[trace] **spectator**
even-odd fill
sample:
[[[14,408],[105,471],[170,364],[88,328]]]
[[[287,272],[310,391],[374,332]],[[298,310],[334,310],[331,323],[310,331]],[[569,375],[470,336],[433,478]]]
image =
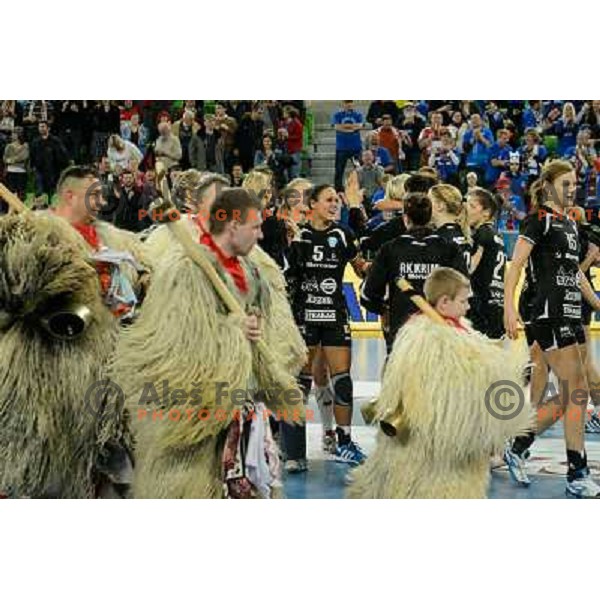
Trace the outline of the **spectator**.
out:
[[[542,166],[547,156],[547,151],[544,145],[540,143],[540,137],[536,129],[532,128],[525,131],[525,144],[521,147],[520,151],[525,171],[527,175],[529,184],[539,177]]]
[[[497,131],[502,128],[504,128],[504,116],[500,110],[495,102],[491,101],[486,104],[485,111],[485,117],[487,121],[489,127],[493,134],[497,136]]]
[[[221,103],[216,103],[215,109],[214,129],[217,135],[216,149],[217,155],[217,165],[223,169],[218,171],[221,173],[229,172],[233,164],[234,160],[235,134],[237,129],[238,123],[236,119],[228,115],[225,105]]]
[[[12,142],[7,145],[4,151],[3,159],[6,169],[6,181],[8,188],[14,192],[24,201],[25,195],[27,180],[27,164],[29,157],[29,148],[24,139],[24,131],[20,128],[14,128],[12,135]]]
[[[344,101],[342,104],[342,109],[333,115],[331,123],[334,127],[336,132],[335,175],[335,187],[337,191],[343,191],[343,177],[347,162],[353,159],[358,160],[362,149],[360,131],[363,127],[363,116],[360,112],[353,110],[353,101]]]
[[[143,156],[139,149],[133,143],[123,140],[118,134],[114,134],[109,137],[107,154],[110,170],[118,175],[128,169],[136,171],[138,166],[142,160]]]
[[[25,138],[27,142],[31,142],[36,137],[36,133],[40,122],[52,123],[54,118],[53,104],[48,101],[43,100],[39,101],[31,101],[27,103],[23,117],[23,122],[25,133]]]
[[[115,200],[114,206],[118,206],[115,216],[114,223],[117,227],[133,232],[139,232],[144,228],[142,223],[140,211],[143,208],[141,191],[135,188],[135,176],[131,171],[125,170],[121,175],[120,180],[113,188],[112,192],[115,196]]]
[[[519,152],[511,152],[509,158],[508,169],[503,172],[499,177],[509,182],[510,189],[512,196],[517,196],[522,199],[524,203],[526,202],[527,188],[527,177],[523,173],[521,169],[521,158]],[[496,188],[498,188],[498,183],[496,183]]]
[[[539,133],[541,133],[543,128],[543,117],[541,101],[537,100],[529,101],[529,107],[522,112],[522,130],[534,129]]]
[[[368,149],[372,151],[375,159],[375,164],[381,166],[384,170],[385,173],[394,173],[394,165],[388,150],[379,144],[379,135],[377,131],[372,131],[368,138]]]
[[[254,165],[255,167],[265,165],[274,173],[275,173],[281,170],[281,166],[273,145],[273,137],[269,134],[263,135],[261,148],[255,153]]]
[[[142,154],[145,154],[147,148],[147,144],[149,133],[145,125],[140,123],[140,115],[135,111],[131,116],[130,121],[125,122],[121,120],[121,136],[124,140],[132,143],[139,149]]]
[[[90,118],[87,101],[66,100],[62,103],[60,112],[57,119],[61,139],[71,159],[77,164],[81,164],[87,155],[84,146],[84,141],[90,142],[87,138],[86,133],[90,131]]]
[[[264,129],[264,123],[262,118],[264,111],[262,107],[259,103],[253,103],[251,111],[242,115],[239,125],[236,131],[236,150],[237,154],[236,158],[246,172],[250,171],[254,163],[255,152],[260,145]]]
[[[466,187],[465,196],[474,189],[478,187],[478,176],[476,172],[472,171],[467,173],[465,180],[467,185]]]
[[[232,170],[231,183],[231,187],[242,187],[244,179],[244,174],[243,169],[241,164],[237,163],[233,166]]]
[[[489,150],[494,141],[492,132],[489,128],[485,127],[479,114],[473,114],[470,119],[469,127],[463,137],[463,149],[466,155],[466,167],[471,170],[477,172],[480,179],[484,179],[484,174],[488,161],[488,156]]]
[[[587,126],[591,128],[591,137],[596,140],[600,140],[600,100],[586,101],[580,111],[577,117],[577,120],[580,126]]]
[[[159,136],[155,143],[154,150],[156,159],[162,162],[167,170],[171,170],[174,167],[178,166],[182,157],[182,150],[179,138],[173,135],[171,131],[171,126],[169,122],[165,120],[158,125]]]
[[[222,172],[223,166],[218,167],[216,160],[216,141],[214,129],[214,115],[204,115],[204,130],[200,127],[190,141],[189,151],[190,161],[193,168],[199,171],[210,170],[208,171]]]
[[[499,219],[498,220],[498,231],[518,231],[520,222],[524,220],[527,214],[527,209],[524,199],[522,195],[514,194],[511,187],[511,182],[505,175],[501,175],[496,184],[498,195],[501,199]],[[513,252],[506,252],[510,256]]]
[[[468,124],[466,123],[464,119],[461,111],[455,111],[452,115],[450,125],[447,127],[455,141],[457,150],[458,149],[461,153],[463,149],[463,137],[468,128]]]
[[[437,175],[441,181],[454,185],[458,185],[458,170],[460,162],[460,152],[456,149],[454,140],[449,131],[443,128],[441,135],[441,140],[432,142],[430,158],[429,159],[429,166],[435,168]]]
[[[287,105],[284,109],[284,126],[287,132],[287,152],[292,162],[288,170],[288,179],[291,180],[300,176],[301,165],[301,155],[303,144],[303,125],[299,118],[299,111],[295,108]]]
[[[430,125],[424,128],[420,133],[418,140],[418,145],[421,152],[420,166],[428,165],[433,143],[436,142],[436,146],[441,145],[441,136],[443,125],[443,115],[439,112],[430,113]]]
[[[577,174],[578,180],[581,185],[587,185],[588,176],[594,165],[597,155],[591,137],[591,132],[589,128],[583,127],[579,132],[576,139],[576,145],[568,150],[564,156],[573,163]]]
[[[394,173],[398,171],[400,166],[400,161],[404,160],[405,156],[402,150],[402,140],[399,132],[393,125],[392,115],[386,114],[381,117],[382,126],[377,131],[379,138],[379,142],[381,146],[387,149],[390,154],[394,168]]]
[[[126,126],[131,122],[132,116],[138,114],[136,115],[140,116],[140,111],[138,107],[134,103],[132,100],[125,100],[122,107],[119,107],[120,111],[120,117],[121,127]]]
[[[92,110],[93,128],[91,154],[93,160],[97,160],[101,156],[106,155],[108,139],[111,134],[115,134],[120,132],[120,113],[118,107],[114,105],[111,101],[106,100],[98,103]]]
[[[404,105],[403,110],[403,116],[400,125],[400,130],[402,134],[405,147],[406,145],[404,166],[406,170],[416,170],[419,166],[421,155],[421,151],[418,142],[422,130],[424,126],[424,120],[421,115],[415,108],[414,104],[409,102]]]
[[[579,128],[576,118],[575,106],[570,102],[566,102],[563,107],[562,116],[554,121],[551,127],[548,128],[546,132],[557,136],[558,140],[557,152],[559,157],[564,157],[569,149],[576,145],[577,135]]]
[[[394,101],[384,101],[378,100],[370,103],[366,117],[366,121],[372,125],[373,129],[379,128],[382,124],[383,115],[390,115],[392,119],[392,123],[397,124],[400,117],[400,111],[397,105]]]
[[[47,194],[49,198],[54,194],[60,173],[68,164],[68,157],[67,152],[59,138],[50,134],[50,129],[46,121],[40,121],[38,125],[39,136],[32,142],[30,154],[31,164],[34,170],[36,182],[36,195]]]
[[[195,111],[185,110],[181,119],[177,121],[173,124],[172,131],[173,136],[179,139],[182,152],[181,161],[181,168],[186,171],[191,165],[189,151],[189,147],[193,137],[198,131],[200,127],[198,123],[194,119]]]
[[[488,186],[492,186],[498,179],[502,171],[507,169],[509,164],[510,155],[513,149],[509,144],[510,136],[510,132],[504,128],[497,131],[497,141],[489,147],[488,162],[485,175],[485,181]]]
[[[360,189],[364,191],[364,198],[370,205],[373,195],[377,189],[381,187],[384,174],[384,171],[382,167],[375,164],[375,159],[372,150],[365,150],[362,154],[362,165],[357,169]]]

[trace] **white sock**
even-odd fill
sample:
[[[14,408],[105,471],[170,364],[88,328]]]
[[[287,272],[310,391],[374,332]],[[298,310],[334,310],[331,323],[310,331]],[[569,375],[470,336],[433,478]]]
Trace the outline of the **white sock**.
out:
[[[334,396],[330,385],[325,386],[315,386],[315,396],[318,406],[324,430],[329,431],[333,429],[333,420],[334,414],[333,410]]]

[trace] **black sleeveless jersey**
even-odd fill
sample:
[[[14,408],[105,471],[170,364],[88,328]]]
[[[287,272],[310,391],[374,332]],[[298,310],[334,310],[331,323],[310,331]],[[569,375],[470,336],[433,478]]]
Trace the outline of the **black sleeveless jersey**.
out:
[[[456,223],[446,223],[436,229],[436,233],[445,240],[458,246],[460,253],[464,260],[465,266],[465,272],[469,271],[472,248],[470,243],[465,236],[460,226]]]
[[[480,247],[484,250],[476,270],[471,275],[471,282],[473,293],[472,305],[475,310],[487,311],[490,307],[494,308],[503,307],[504,301],[504,280],[506,257],[504,250],[503,238],[490,223],[484,223],[474,232],[472,251],[474,255]]]
[[[358,255],[358,244],[352,232],[341,224],[334,224],[322,231],[315,229],[309,224],[301,227],[299,240],[292,242],[289,254],[289,265],[284,272],[290,288],[291,302],[297,321],[303,324],[328,325],[338,325],[348,321],[347,310],[343,288],[343,279],[346,265]]]
[[[418,310],[410,298],[396,287],[396,281],[400,278],[404,278],[410,282],[418,293],[422,294],[425,281],[434,269],[440,266],[455,268],[466,275],[464,261],[456,244],[446,242],[441,236],[427,228],[418,228],[398,237],[382,246],[373,263],[361,288],[361,304],[367,309],[379,314],[389,307],[390,325],[390,335],[393,337],[410,315]]]
[[[578,231],[575,222],[565,216],[557,214],[551,208],[541,205],[538,211],[529,215],[523,225],[520,236],[533,246],[526,271],[527,285],[529,289],[531,310],[530,315],[531,322],[542,320],[569,321],[582,319],[582,297],[580,287],[579,265],[581,248]]]

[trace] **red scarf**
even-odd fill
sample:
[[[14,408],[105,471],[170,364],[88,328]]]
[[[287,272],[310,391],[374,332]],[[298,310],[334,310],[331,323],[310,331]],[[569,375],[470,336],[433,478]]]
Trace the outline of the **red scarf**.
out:
[[[76,223],[72,223],[72,225],[80,234],[91,248],[97,252],[100,248],[100,240],[96,229],[93,224]],[[107,263],[101,262],[96,262],[96,269],[99,279],[103,297],[106,297],[110,288],[111,282],[110,267]]]
[[[245,295],[248,291],[248,285],[245,273],[240,261],[237,257],[228,257],[223,252],[216,244],[212,236],[207,232],[201,233],[200,243],[208,247],[217,257],[220,263],[232,277],[238,289]],[[199,228],[204,229],[197,219],[197,221]]]

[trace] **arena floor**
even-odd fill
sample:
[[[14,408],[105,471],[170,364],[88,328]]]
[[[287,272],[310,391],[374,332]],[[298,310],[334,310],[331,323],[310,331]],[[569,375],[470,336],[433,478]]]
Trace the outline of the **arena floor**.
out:
[[[562,425],[559,423],[543,434],[532,447],[532,456],[529,462],[529,471],[532,482],[530,488],[521,488],[513,484],[505,467],[501,467],[493,471],[489,493],[489,498],[506,499],[536,499],[565,498],[564,487],[566,469]],[[340,499],[344,497],[344,478],[349,466],[325,459],[320,446],[321,425],[318,421],[318,410],[312,398],[310,404],[314,411],[315,421],[307,426],[309,471],[301,474],[287,475],[285,483],[286,497],[294,499]],[[355,408],[353,420],[353,436],[368,454],[374,447],[377,428],[364,425],[359,407],[373,397],[379,389],[379,375],[385,356],[385,347],[382,339],[359,338],[353,341],[353,368]],[[586,434],[586,444],[589,465],[593,475],[600,481],[600,434]],[[600,336],[595,336],[593,349],[596,360],[600,354]]]

